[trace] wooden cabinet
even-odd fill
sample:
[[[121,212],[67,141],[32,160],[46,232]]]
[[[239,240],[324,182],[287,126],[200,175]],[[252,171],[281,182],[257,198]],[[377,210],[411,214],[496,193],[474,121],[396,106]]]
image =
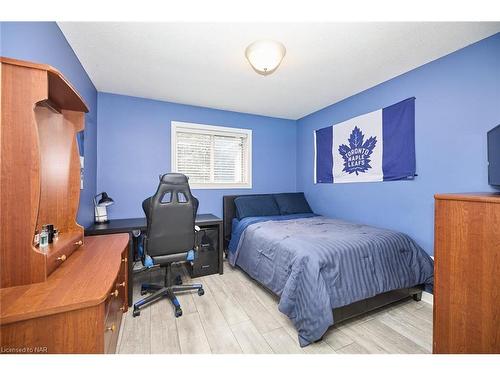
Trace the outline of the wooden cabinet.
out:
[[[500,194],[444,194],[435,196],[435,269],[433,353],[500,353]]]
[[[76,134],[84,128],[84,114],[88,109],[81,97],[61,73],[50,66],[1,57],[0,204],[0,337],[1,353],[111,353],[115,351],[122,314],[127,308],[127,263],[129,235],[113,235],[84,238],[84,230],[76,221],[80,192],[80,162]],[[59,237],[44,250],[33,245],[35,230],[40,231],[43,224],[53,224],[59,231]]]
[[[0,309],[1,353],[115,353],[123,311],[127,311],[127,297],[125,291],[127,287],[127,262],[129,235],[124,234],[87,237],[83,245],[43,283],[0,289]]]

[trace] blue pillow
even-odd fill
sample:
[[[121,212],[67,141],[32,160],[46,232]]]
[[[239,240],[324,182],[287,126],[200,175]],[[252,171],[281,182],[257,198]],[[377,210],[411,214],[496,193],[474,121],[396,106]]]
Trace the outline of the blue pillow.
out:
[[[281,215],[295,214],[306,213],[313,213],[303,193],[283,193],[281,194],[275,194],[274,196],[280,211]]]
[[[242,219],[246,217],[265,216],[280,216],[280,211],[273,196],[271,195],[263,195],[261,196],[243,196],[237,197],[234,201],[236,207],[236,211],[238,219]]]

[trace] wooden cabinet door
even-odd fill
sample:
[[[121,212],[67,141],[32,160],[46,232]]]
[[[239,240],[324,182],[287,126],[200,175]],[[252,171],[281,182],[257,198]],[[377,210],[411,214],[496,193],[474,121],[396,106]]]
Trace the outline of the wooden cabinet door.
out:
[[[480,201],[450,200],[438,200],[436,202],[435,239],[435,276],[434,299],[434,328],[433,349],[434,353],[500,353],[500,204]]]

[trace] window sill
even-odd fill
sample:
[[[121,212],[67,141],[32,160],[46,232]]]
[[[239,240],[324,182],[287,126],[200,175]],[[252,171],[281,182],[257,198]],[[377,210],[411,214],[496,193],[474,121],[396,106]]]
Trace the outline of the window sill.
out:
[[[199,190],[200,189],[251,189],[253,184],[249,183],[243,184],[225,183],[227,184],[221,183],[200,184],[198,183],[190,183],[190,188]]]

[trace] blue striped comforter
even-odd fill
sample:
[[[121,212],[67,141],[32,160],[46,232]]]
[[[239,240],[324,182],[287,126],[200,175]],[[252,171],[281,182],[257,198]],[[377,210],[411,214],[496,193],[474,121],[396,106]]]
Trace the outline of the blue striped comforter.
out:
[[[391,290],[425,284],[428,289],[432,289],[433,279],[433,260],[409,236],[395,231],[346,222],[321,216],[293,219],[277,221],[261,218],[238,223],[241,235],[237,244],[229,254],[229,260],[232,265],[237,265],[280,297],[279,310],[290,318],[297,329],[300,345],[304,346],[321,338],[333,322],[332,309],[346,305]]]

